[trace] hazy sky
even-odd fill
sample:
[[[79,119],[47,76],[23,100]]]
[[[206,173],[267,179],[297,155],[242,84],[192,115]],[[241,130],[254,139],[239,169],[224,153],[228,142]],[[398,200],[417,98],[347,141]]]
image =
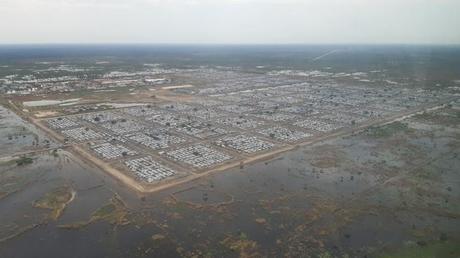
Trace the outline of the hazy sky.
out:
[[[0,43],[231,43],[271,43],[385,43],[460,44],[460,0],[0,0]]]

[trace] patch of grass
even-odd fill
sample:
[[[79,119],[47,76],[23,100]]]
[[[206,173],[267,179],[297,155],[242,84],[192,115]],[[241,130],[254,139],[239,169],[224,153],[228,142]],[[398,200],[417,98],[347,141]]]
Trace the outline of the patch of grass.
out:
[[[434,118],[436,116],[429,112],[424,112],[420,114],[416,114],[414,117],[415,119],[424,120],[430,120]]]
[[[100,221],[104,221],[116,226],[121,225],[126,225],[132,222],[128,218],[128,211],[124,204],[118,196],[114,196],[110,201],[110,202],[99,208],[93,212],[89,220],[85,221],[81,221],[69,224],[60,225],[57,227],[64,229],[74,230],[78,230],[89,225],[94,222]]]
[[[7,167],[12,165],[16,165],[17,164],[17,160],[19,159],[15,158],[13,159],[11,159],[0,161],[0,166],[4,166]]]
[[[428,165],[429,166],[422,167],[414,171],[414,179],[418,179],[435,181],[439,181],[441,178],[442,173],[436,168],[432,166]]]
[[[386,125],[373,127],[368,128],[366,132],[366,135],[376,138],[386,138],[400,132],[405,132],[409,131],[409,128],[407,124],[397,121],[399,122],[394,122]]]
[[[260,255],[258,252],[258,247],[257,242],[248,239],[247,235],[243,233],[241,233],[237,236],[230,235],[220,242],[220,245],[226,249],[231,251],[232,253],[236,253],[240,257],[259,257]]]
[[[117,197],[113,197],[109,203],[101,207],[94,212],[90,218],[90,222],[99,221],[101,220],[106,221],[112,224],[119,225],[123,225],[129,223],[129,221],[127,218],[128,212],[122,201]]]
[[[446,241],[447,242],[436,242],[424,245],[412,245],[401,249],[391,253],[381,255],[376,257],[385,258],[456,258],[460,257],[460,244]]]
[[[32,158],[23,156],[23,157],[20,158],[16,160],[16,165],[18,166],[22,166],[27,165],[33,163],[33,159]]]
[[[55,220],[59,218],[63,211],[69,203],[73,200],[75,193],[70,187],[62,187],[54,190],[46,194],[39,200],[34,203],[34,207],[39,208],[52,210],[50,217]]]
[[[110,203],[101,207],[93,213],[92,217],[96,219],[101,219],[109,217],[112,213],[116,211],[116,207],[114,204]]]
[[[450,109],[443,109],[442,112],[423,112],[422,114],[418,114],[413,117],[416,119],[425,122],[439,124],[444,125],[448,125],[452,126],[457,125],[460,123],[460,112],[456,110]]]

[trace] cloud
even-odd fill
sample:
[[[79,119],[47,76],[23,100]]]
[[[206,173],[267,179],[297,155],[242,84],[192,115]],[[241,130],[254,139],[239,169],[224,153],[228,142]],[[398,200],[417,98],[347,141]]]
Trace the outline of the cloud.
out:
[[[460,43],[460,33],[457,29],[460,25],[460,18],[456,11],[460,9],[460,1],[448,0],[320,0],[124,0],[0,0],[0,17],[8,22],[0,23],[0,43],[21,42],[74,42],[97,43],[109,42],[180,43]]]

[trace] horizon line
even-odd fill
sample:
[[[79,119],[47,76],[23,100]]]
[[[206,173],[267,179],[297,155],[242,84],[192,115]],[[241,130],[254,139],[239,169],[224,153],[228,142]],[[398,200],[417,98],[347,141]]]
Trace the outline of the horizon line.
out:
[[[396,43],[398,42],[390,43],[192,43],[173,43],[175,42],[167,43],[143,42],[109,42],[105,43],[99,42],[51,42],[41,43],[35,42],[27,43],[29,42],[19,43],[0,43],[0,47],[9,46],[460,46],[460,43]]]

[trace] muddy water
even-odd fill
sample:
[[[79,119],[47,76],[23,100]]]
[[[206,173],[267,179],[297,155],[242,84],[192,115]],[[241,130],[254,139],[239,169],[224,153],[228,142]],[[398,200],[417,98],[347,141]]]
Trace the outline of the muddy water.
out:
[[[353,257],[375,256],[411,243],[422,246],[440,240],[456,242],[460,239],[460,177],[458,173],[460,146],[458,129],[424,128],[398,132],[384,138],[377,138],[364,134],[333,140],[297,150],[276,159],[235,169],[156,194],[140,196],[132,192],[100,171],[88,165],[77,162],[66,152],[60,151],[57,157],[49,154],[37,155],[33,163],[19,168],[13,164],[0,167],[2,181],[18,177],[28,179],[16,185],[16,191],[0,200],[0,213],[3,239],[32,224],[37,226],[0,243],[0,257],[176,257],[181,256],[236,257],[240,256],[339,257],[346,255]],[[77,193],[76,198],[65,209],[62,216],[56,221],[47,219],[49,211],[32,207],[32,203],[48,192],[63,185],[70,185]],[[116,195],[124,203],[117,208],[119,220],[107,217],[74,229],[64,229],[59,226],[89,221],[96,211],[111,201]]]
[[[24,121],[13,112],[0,105],[0,156],[11,155],[19,152],[30,151],[36,149],[51,147],[56,147],[59,145],[51,140],[33,125]]]

